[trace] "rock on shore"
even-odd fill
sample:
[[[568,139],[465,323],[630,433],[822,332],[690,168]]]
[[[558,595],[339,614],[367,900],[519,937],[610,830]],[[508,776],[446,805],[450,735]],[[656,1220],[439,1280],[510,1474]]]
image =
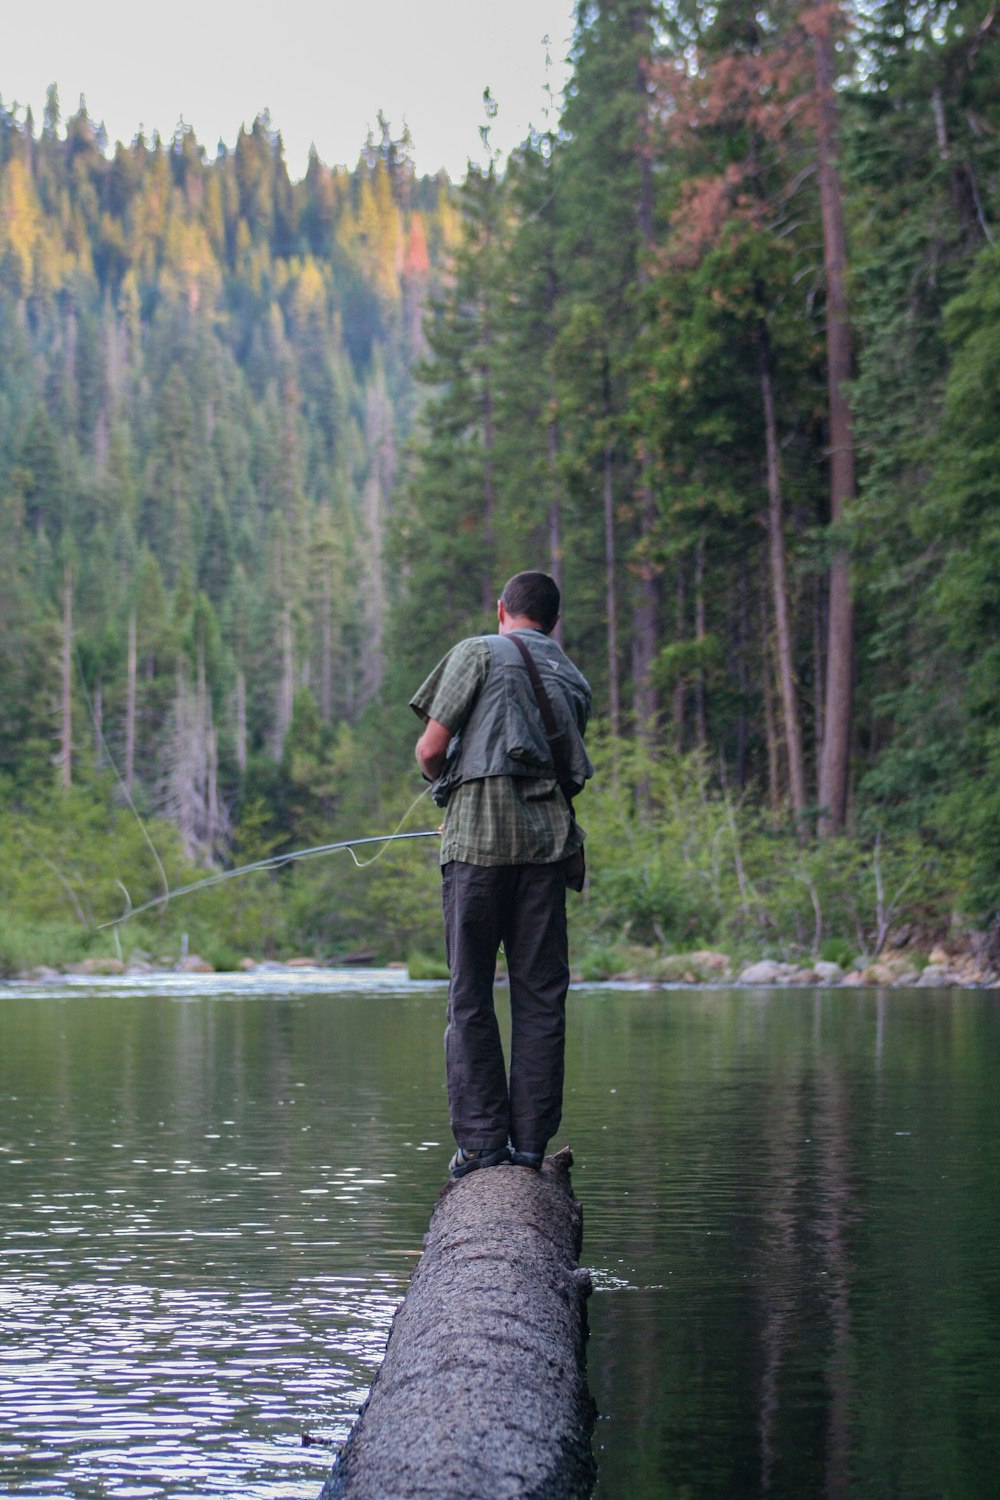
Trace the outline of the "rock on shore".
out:
[[[664,985],[727,985],[781,987],[960,988],[1000,988],[1000,955],[992,942],[976,938],[960,947],[947,948],[939,944],[921,954],[903,949],[884,952],[875,960],[856,959],[847,969],[836,963],[819,959],[792,961],[762,958],[739,968],[725,952],[706,949],[672,953],[633,949],[631,967],[607,976],[610,981]],[[58,980],[63,973],[98,977],[157,973],[214,974],[214,966],[198,954],[188,954],[179,961],[151,961],[148,955],[135,951],[125,963],[115,957],[91,957],[60,970],[41,965],[14,976],[22,980]],[[327,966],[307,957],[261,963],[247,956],[239,961],[238,970],[247,973],[267,968],[291,973],[317,971]],[[339,968],[349,961],[341,960],[332,965]],[[574,975],[574,982],[584,982],[580,975]],[[362,961],[370,962],[370,953]]]

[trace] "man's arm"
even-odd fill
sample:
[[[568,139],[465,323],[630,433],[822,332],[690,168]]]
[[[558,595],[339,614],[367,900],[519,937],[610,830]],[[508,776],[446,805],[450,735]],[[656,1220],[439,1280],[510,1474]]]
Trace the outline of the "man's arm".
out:
[[[427,779],[434,780],[440,773],[443,768],[447,749],[453,734],[446,725],[433,718],[428,718],[424,731],[416,743],[415,752],[417,761],[421,771]]]
[[[424,776],[434,781],[443,771],[449,742],[466,722],[489,670],[490,648],[485,638],[468,638],[455,646],[437,666],[410,701],[410,706],[426,726],[415,747],[417,762]]]

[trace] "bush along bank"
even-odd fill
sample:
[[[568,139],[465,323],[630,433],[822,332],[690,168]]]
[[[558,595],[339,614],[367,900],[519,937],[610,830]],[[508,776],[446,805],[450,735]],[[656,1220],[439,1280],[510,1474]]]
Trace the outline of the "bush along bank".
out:
[[[719,784],[703,756],[642,751],[594,732],[596,775],[576,805],[587,835],[589,877],[584,892],[568,899],[574,977],[586,983],[624,977],[662,983],[873,984],[992,984],[1000,965],[1000,916],[976,910],[963,852],[924,835],[860,821],[851,834],[825,839]],[[367,869],[337,857],[251,873],[181,898],[177,893],[206,874],[184,860],[175,829],[161,821],[148,826],[160,856],[155,862],[137,821],[112,806],[109,789],[77,789],[19,813],[13,805],[0,814],[0,976],[69,972],[168,970],[199,957],[212,972],[268,961],[397,963],[422,980],[445,977],[437,843],[430,838],[391,846]],[[396,825],[411,801],[408,784],[393,807],[321,826],[322,841]],[[272,847],[252,840],[249,824],[240,838],[239,857],[244,865]],[[158,901],[167,887],[172,894],[154,909],[121,916],[123,907]]]

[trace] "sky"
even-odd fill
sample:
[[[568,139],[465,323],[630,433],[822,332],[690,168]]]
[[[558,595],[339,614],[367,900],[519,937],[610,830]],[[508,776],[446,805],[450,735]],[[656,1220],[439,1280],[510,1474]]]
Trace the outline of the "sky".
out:
[[[529,126],[546,127],[547,80],[557,100],[565,82],[574,0],[242,0],[173,0],[160,7],[134,0],[47,0],[22,2],[8,7],[0,63],[0,96],[6,106],[32,107],[39,128],[47,87],[56,82],[63,118],[75,113],[82,93],[92,119],[104,123],[111,141],[131,141],[140,127],[170,139],[181,117],[213,156],[219,139],[232,147],[239,129],[266,107],[284,142],[290,176],[303,176],[312,142],[326,164],[353,166],[380,109],[398,137],[406,121],[413,137],[417,171],[429,175],[443,166],[455,180],[464,174],[467,161],[484,159],[478,128],[484,122],[483,91],[488,85],[499,106],[490,141],[505,155],[526,136]],[[546,34],[552,63],[546,68]]]

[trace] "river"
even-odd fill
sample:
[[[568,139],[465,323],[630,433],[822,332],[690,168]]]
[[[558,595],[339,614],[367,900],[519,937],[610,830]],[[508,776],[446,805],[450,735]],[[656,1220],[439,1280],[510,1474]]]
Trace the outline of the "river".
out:
[[[451,1153],[443,1079],[444,986],[412,984],[395,972],[258,973],[0,985],[0,1494],[50,1500],[315,1499],[330,1462],[375,1372]],[[585,1217],[583,1261],[594,1273],[588,1369],[596,1404],[597,1500],[842,1496],[977,1500],[1000,1493],[1000,994],[987,992],[591,988],[571,991],[564,1128]],[[504,1393],[469,1391],[487,1414]]]

